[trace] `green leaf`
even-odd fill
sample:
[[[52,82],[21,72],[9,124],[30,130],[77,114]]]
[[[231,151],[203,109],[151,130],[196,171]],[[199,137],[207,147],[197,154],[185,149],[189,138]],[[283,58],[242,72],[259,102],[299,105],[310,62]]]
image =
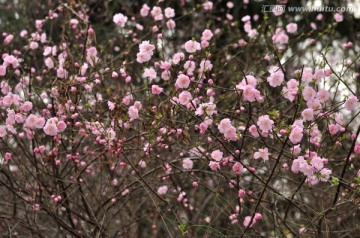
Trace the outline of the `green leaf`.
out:
[[[178,226],[181,232],[181,233],[183,237],[186,232],[186,225],[185,224],[181,224]]]
[[[332,185],[333,186],[338,186],[340,181],[339,178],[336,177],[332,177],[332,178],[330,182]]]

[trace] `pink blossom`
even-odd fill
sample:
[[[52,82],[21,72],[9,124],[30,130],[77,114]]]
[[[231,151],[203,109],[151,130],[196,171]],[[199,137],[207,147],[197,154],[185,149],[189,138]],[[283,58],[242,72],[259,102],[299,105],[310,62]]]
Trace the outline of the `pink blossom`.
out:
[[[314,120],[314,110],[312,108],[308,108],[304,110],[301,114],[303,118],[304,121],[310,121]]]
[[[256,223],[258,221],[262,219],[262,215],[260,213],[256,213],[253,218],[252,220],[252,216],[246,216],[244,219],[243,223],[244,227],[249,227],[249,228],[253,227]],[[251,225],[250,223],[251,221]]]
[[[302,128],[298,126],[294,126],[291,131],[289,138],[290,140],[293,144],[297,144],[302,140],[303,134],[303,128]]]
[[[139,117],[138,110],[135,106],[130,106],[128,112],[130,118],[134,120],[138,118]]]
[[[57,69],[57,77],[60,78],[64,79],[67,78],[68,74],[67,70],[65,70],[65,69],[61,67]]]
[[[15,121],[18,123],[22,123],[26,120],[26,116],[20,113],[17,113],[15,116]]]
[[[305,87],[302,93],[303,97],[305,101],[310,101],[314,99],[316,95],[316,92],[312,87],[308,86],[306,87]]]
[[[331,135],[335,135],[339,130],[339,127],[335,124],[330,124],[328,127],[329,132]]]
[[[259,126],[260,130],[265,131],[271,131],[273,127],[274,122],[272,121],[268,115],[262,115],[264,116],[260,116],[258,120],[257,125]]]
[[[19,67],[19,63],[17,58],[12,55],[7,55],[2,59],[4,60],[3,65],[3,66],[7,67],[11,65],[12,65],[12,66],[14,69],[18,67]]]
[[[203,49],[208,47],[209,46],[209,42],[204,40],[202,40],[200,44],[201,45],[201,49],[202,47]]]
[[[252,29],[247,33],[249,34],[247,34],[249,38],[253,39],[254,38],[258,35],[258,33],[256,29]]]
[[[320,109],[322,108],[322,106],[319,100],[315,98],[315,99],[307,101],[307,104],[308,108],[312,108],[314,110],[314,114],[318,114]]]
[[[142,75],[146,78],[149,78],[151,82],[154,79],[156,79],[157,75],[156,71],[152,68],[145,68],[144,70],[144,74]]]
[[[211,30],[207,29],[205,29],[202,33],[202,35],[201,40],[206,41],[210,41],[213,36],[213,34]]]
[[[219,162],[214,161],[210,161],[209,164],[209,168],[210,166],[211,170],[216,171],[220,169],[220,165]]]
[[[95,47],[91,47],[86,50],[86,59],[88,63],[92,66],[94,66],[99,60],[98,56],[97,58],[97,53],[98,53],[96,48]]]
[[[203,122],[198,126],[198,127],[200,131],[201,134],[204,134],[206,131],[209,125],[207,123]]]
[[[190,84],[190,80],[189,77],[183,74],[180,74],[177,78],[175,85],[178,88],[188,88]]]
[[[138,109],[139,110],[143,109],[142,108],[142,103],[139,101],[135,101],[134,103],[134,107]]]
[[[193,167],[193,162],[190,158],[186,158],[184,159],[183,159],[182,163],[182,167],[186,170],[191,170]]]
[[[32,41],[31,41],[29,45],[30,49],[34,49],[33,50],[38,48],[39,46],[38,42]]]
[[[13,104],[13,98],[11,93],[7,94],[4,98],[3,96],[2,102],[3,106],[7,106],[7,107]]]
[[[43,127],[44,133],[48,135],[53,136],[57,135],[59,132],[63,132],[66,128],[66,123],[62,122],[64,121],[59,121],[58,118],[54,117],[51,118],[47,120],[45,126]]]
[[[204,10],[209,11],[211,11],[213,8],[213,2],[209,1],[205,1],[207,2],[203,3],[203,5],[202,5]]]
[[[160,186],[157,191],[158,194],[160,195],[164,195],[168,192],[168,188],[165,184],[164,186]]]
[[[175,10],[173,8],[169,7],[167,7],[166,9],[165,7],[164,14],[165,12],[165,17],[168,18],[173,18],[175,15]]]
[[[4,65],[0,65],[0,76],[5,76],[6,74],[6,67]]]
[[[298,90],[299,82],[295,79],[290,79],[287,83],[287,87],[291,90],[296,90],[296,91]]]
[[[37,119],[35,123],[35,128],[36,128],[40,129],[44,127],[45,123],[45,118],[43,117],[37,117]]]
[[[286,29],[288,33],[294,33],[296,32],[298,27],[296,23],[288,23],[290,24],[286,25]]]
[[[260,149],[256,152],[254,153],[253,158],[257,160],[257,159],[261,158],[265,161],[269,160],[269,157],[268,148],[265,147],[264,149]]]
[[[140,15],[143,17],[145,17],[149,14],[150,8],[147,4],[143,4],[142,8],[140,10]]]
[[[270,71],[270,75],[267,79],[268,83],[269,81],[270,86],[275,87],[280,86],[281,84],[284,80],[284,75],[281,69],[275,66],[271,67],[269,71]]]
[[[195,62],[190,60],[189,60],[185,62],[184,67],[187,71],[187,74],[190,74],[194,72],[195,68]]]
[[[310,165],[314,167],[312,168],[314,168],[319,171],[324,168],[324,163],[326,160],[321,158],[321,157],[316,156],[312,158],[310,162]]]
[[[322,103],[326,103],[325,102],[329,101],[330,97],[330,93],[329,91],[324,89],[320,89],[316,94],[316,98]]]
[[[260,91],[259,91],[255,88],[258,80],[253,76],[251,75],[246,75],[246,77],[242,79],[242,80],[237,86],[236,84],[236,89],[241,90],[243,90],[243,100],[246,101],[252,102],[257,101],[261,102],[263,101],[263,97],[260,95]]]
[[[157,85],[152,85],[151,92],[152,90],[152,94],[157,95],[161,94],[163,92],[163,88],[162,88]]]
[[[297,145],[293,146],[293,154],[295,155],[299,155],[301,153],[301,149],[300,145]]]
[[[87,63],[85,63],[81,66],[80,71],[81,76],[84,76],[85,75],[88,68],[89,67]]]
[[[302,73],[302,81],[310,83],[313,80],[314,76],[312,72],[312,69],[308,68],[305,68]]]
[[[329,180],[330,176],[332,173],[332,171],[326,168],[323,168],[320,172],[321,175],[319,179],[321,180],[319,181],[326,182]]]
[[[137,53],[137,62],[142,63],[150,61],[151,57],[151,55],[147,52],[141,52]]]
[[[342,22],[343,20],[343,15],[339,13],[336,13],[334,16],[335,21],[338,22]]]
[[[5,154],[5,159],[7,160],[11,160],[12,156],[12,154],[8,152],[6,153]]]
[[[277,45],[279,49],[280,49],[284,48],[284,44],[285,46],[288,42],[288,38],[289,39],[285,32],[282,28],[277,28],[274,35],[272,37],[273,43]]]
[[[225,133],[225,131],[232,127],[230,119],[226,118],[224,119],[222,119],[219,124],[218,127],[218,128],[220,132],[221,133]]]
[[[128,18],[121,13],[118,13],[113,16],[113,21],[117,26],[124,27],[128,19]]]
[[[57,124],[57,126],[58,132],[62,132],[65,131],[65,130],[67,127],[66,123],[63,121],[59,121]]]
[[[324,70],[320,69],[316,69],[314,74],[313,75],[313,79],[317,81],[316,82],[317,84],[321,82],[321,80],[325,77],[325,73]]]
[[[156,47],[148,42],[150,41],[143,41],[139,46],[139,53],[137,55],[137,61],[140,63],[146,62],[150,61],[152,54],[153,56],[153,51],[155,48]]]
[[[230,9],[232,9],[234,7],[234,3],[230,1],[228,2],[227,2],[226,6]]]
[[[4,40],[4,45],[6,45],[10,44],[14,37],[12,34],[10,34],[6,36]]]
[[[110,111],[113,111],[115,108],[115,103],[114,103],[110,101],[108,101],[107,104]]]
[[[255,125],[251,125],[249,128],[249,131],[252,136],[256,138],[258,138],[260,136],[258,132],[257,127]]]
[[[213,66],[213,65],[210,60],[202,60],[200,63],[200,68],[199,72],[202,72],[212,70]]]
[[[21,110],[26,112],[30,111],[33,107],[33,104],[29,101],[28,101],[24,102],[24,103],[20,108]]]
[[[24,38],[25,37],[27,36],[28,32],[26,30],[22,30],[20,33],[20,37]]]
[[[33,115],[35,114],[31,114],[26,118],[25,122],[24,127],[32,128],[35,127],[36,123],[38,119],[37,116]]]
[[[166,24],[167,28],[171,30],[175,28],[176,26],[176,24],[174,20],[171,19],[167,21]]]
[[[186,91],[182,91],[179,95],[178,100],[179,98],[178,102],[182,105],[187,105],[192,98],[192,96],[190,92]]]
[[[349,97],[345,103],[345,108],[350,111],[355,109],[357,107],[358,103],[358,98],[356,96],[353,95],[349,96]]]
[[[215,112],[216,114],[216,109],[215,111],[216,105],[214,103],[210,102],[208,103],[204,103],[200,104],[196,111],[195,110],[195,114],[199,116],[204,114],[208,116],[210,116],[214,114]]]
[[[360,143],[356,143],[355,148],[354,146],[354,151],[356,154],[360,154]]]
[[[213,159],[218,162],[220,162],[223,157],[223,152],[220,151],[220,150],[216,150],[212,152],[211,155],[212,159]]]
[[[45,59],[45,64],[49,69],[54,68],[54,64],[53,60],[49,57]]]
[[[112,78],[118,78],[118,73],[114,71],[113,71],[111,75]]]
[[[292,102],[292,100],[293,102],[297,94],[297,89],[295,90],[290,89],[287,87],[283,87],[282,92],[282,93],[284,97],[285,98]]]
[[[201,50],[201,47],[200,43],[192,40],[190,40],[186,42],[184,46],[185,46],[185,50],[189,53],[193,53],[199,50]]]
[[[54,136],[58,134],[58,131],[56,125],[52,124],[51,125],[49,124],[50,125],[45,125],[43,129],[45,133],[46,134],[50,136]]]
[[[151,14],[155,21],[159,21],[163,20],[163,18],[162,9],[160,7],[154,6],[152,10],[151,9]]]
[[[174,54],[174,55],[172,59],[172,63],[176,65],[179,64],[180,61],[185,58],[185,57],[184,53],[178,53]]]
[[[302,167],[303,168],[308,165],[306,161],[305,161],[303,156],[299,156],[297,159],[293,160],[293,161],[292,165],[291,170],[293,173],[297,173],[302,171]]]
[[[232,141],[236,141],[238,138],[236,134],[236,128],[232,126],[233,127],[231,127],[225,131],[224,136],[227,139]]]
[[[153,50],[155,50],[155,46],[149,43],[149,41],[142,41],[142,42],[139,46],[139,51],[142,52],[148,52],[152,55]]]
[[[244,167],[242,166],[240,162],[236,162],[232,167],[233,172],[237,175],[240,175],[243,170]]]
[[[0,136],[1,138],[6,136],[7,134],[6,127],[2,125],[0,125]]]
[[[133,99],[133,98],[132,94],[128,94],[130,95],[125,96],[122,101],[127,107]]]

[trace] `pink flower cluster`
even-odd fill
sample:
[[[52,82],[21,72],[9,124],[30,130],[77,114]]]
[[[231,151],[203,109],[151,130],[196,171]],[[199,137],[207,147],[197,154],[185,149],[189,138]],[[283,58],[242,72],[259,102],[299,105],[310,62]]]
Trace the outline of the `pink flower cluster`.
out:
[[[137,101],[136,102],[135,100],[134,105],[130,106],[128,110],[128,114],[131,120],[135,120],[139,118],[139,110],[143,109],[142,108],[142,106],[141,102]]]
[[[282,91],[284,98],[288,99],[290,102],[294,101],[295,97],[297,96],[299,83],[296,79],[290,79],[286,84],[286,86],[284,86]]]
[[[248,15],[245,16],[241,19],[244,24],[244,31],[247,33],[248,37],[252,39],[252,38],[256,38],[256,37],[258,34],[257,30],[252,28],[251,21],[251,17]]]
[[[218,125],[219,132],[223,134],[225,138],[231,141],[235,141],[239,138],[238,137],[236,134],[236,128],[231,124],[231,120],[227,118],[223,119],[222,119]]]
[[[246,101],[250,102],[254,102],[256,101],[261,102],[264,100],[259,91],[256,89],[257,83],[259,80],[254,77],[255,76],[250,75],[246,75],[238,85],[236,85],[236,89],[241,90],[242,90],[243,99],[246,103]]]
[[[271,66],[269,70],[270,75],[267,79],[268,83],[273,87],[277,87],[281,85],[284,80],[284,75],[281,68],[280,68],[276,66]]]
[[[128,18],[121,13],[118,13],[114,15],[113,18],[113,22],[117,25],[121,27],[124,27],[128,19]]]
[[[299,120],[292,125],[291,130],[289,137],[289,139],[293,144],[297,144],[301,142],[302,139],[304,134],[304,130],[303,121]]]
[[[259,129],[266,133],[267,133],[273,129],[274,121],[270,119],[271,118],[267,115],[263,115],[258,118],[257,124],[259,127]]]
[[[315,185],[320,181],[324,181],[324,182],[328,181],[332,172],[332,171],[326,168],[325,167],[328,161],[327,159],[319,157],[316,152],[310,151],[303,156],[299,156],[298,158],[294,160],[291,167],[291,171],[295,173],[301,172],[305,175],[307,179],[306,180],[309,185]]]
[[[286,45],[288,44],[289,38],[285,31],[281,28],[277,28],[274,35],[272,36],[272,40],[273,42],[279,50],[284,50]]]
[[[251,221],[252,217],[253,216],[246,216],[244,219],[243,223],[244,227],[250,227],[250,228],[254,226],[257,222],[258,221],[262,219],[262,215],[260,213],[256,213],[254,216],[252,221]],[[250,223],[251,222],[251,225]]]
[[[137,53],[137,62],[142,63],[150,61],[151,57],[152,57],[155,46],[149,43],[149,41],[143,41],[139,46],[139,53]]]
[[[65,122],[61,121],[59,121],[57,117],[53,117],[47,120],[45,125],[43,129],[45,133],[46,134],[51,136],[55,136],[59,133],[64,131],[65,130],[67,126]]]
[[[253,158],[256,160],[260,158],[261,158],[265,161],[269,160],[269,155],[268,148],[265,147],[264,149],[260,149],[256,152],[254,153]]]
[[[197,51],[201,50],[201,46],[199,42],[192,40],[190,40],[186,42],[184,46],[186,51],[189,53],[193,53]]]

